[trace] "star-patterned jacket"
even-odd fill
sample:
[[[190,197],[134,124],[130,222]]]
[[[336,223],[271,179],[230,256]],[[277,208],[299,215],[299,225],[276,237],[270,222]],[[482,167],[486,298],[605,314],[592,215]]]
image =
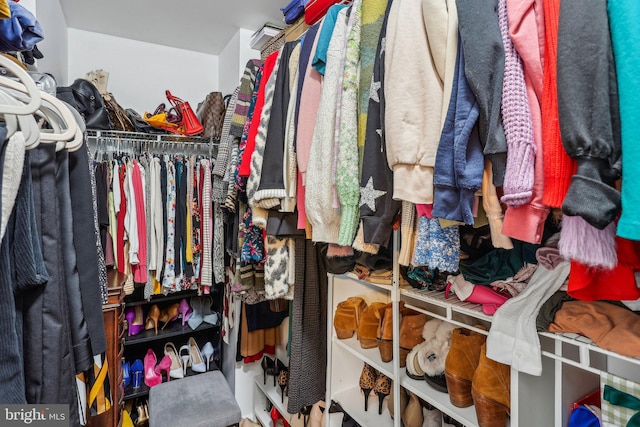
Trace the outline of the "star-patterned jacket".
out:
[[[392,224],[400,209],[401,203],[393,199],[393,173],[388,165],[384,141],[384,65],[387,18],[393,0],[389,0],[377,49],[370,92],[366,131],[360,188],[360,212],[365,243],[371,243],[386,246],[391,236]]]

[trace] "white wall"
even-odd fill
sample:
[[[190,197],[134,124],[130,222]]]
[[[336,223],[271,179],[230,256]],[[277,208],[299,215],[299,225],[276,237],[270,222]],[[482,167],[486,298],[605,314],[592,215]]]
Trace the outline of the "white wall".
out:
[[[236,87],[239,83],[239,79],[238,74],[244,72],[244,66],[240,72],[239,62],[240,42],[240,33],[238,30],[227,44],[219,56],[219,90],[225,95],[233,92]]]
[[[249,43],[253,31],[241,28],[234,35],[227,44],[219,56],[220,72],[219,86],[221,91],[225,94],[232,93],[239,83],[244,71],[247,60],[260,58],[260,51],[252,49]]]
[[[133,108],[141,114],[147,111],[151,112],[162,102],[166,102],[165,90],[169,89],[175,95],[189,102],[194,110],[209,92],[219,90],[219,56],[164,46],[70,28],[68,32],[69,65],[68,70],[68,82],[85,76],[86,72],[96,69],[103,69],[110,72],[108,90],[113,93],[120,105],[126,108]]]
[[[37,6],[33,5],[36,9],[36,16],[42,27],[45,37],[43,41],[38,43],[38,47],[45,57],[37,61],[37,67],[39,71],[50,73],[54,76],[59,86],[66,86],[68,77],[68,34],[66,21],[59,0],[47,0],[38,2]]]

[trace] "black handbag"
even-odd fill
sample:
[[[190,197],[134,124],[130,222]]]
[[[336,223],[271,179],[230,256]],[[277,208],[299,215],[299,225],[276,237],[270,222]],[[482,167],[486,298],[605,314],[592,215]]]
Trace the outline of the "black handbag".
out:
[[[124,111],[126,111],[127,116],[133,125],[135,132],[139,132],[153,134],[166,134],[167,132],[161,129],[154,127],[150,125],[141,117],[139,113],[133,109],[129,108]]]
[[[108,130],[113,129],[103,98],[94,84],[87,80],[81,79],[77,79],[70,87],[57,87],[56,97],[66,102],[77,110],[81,114],[85,121],[87,129]]]

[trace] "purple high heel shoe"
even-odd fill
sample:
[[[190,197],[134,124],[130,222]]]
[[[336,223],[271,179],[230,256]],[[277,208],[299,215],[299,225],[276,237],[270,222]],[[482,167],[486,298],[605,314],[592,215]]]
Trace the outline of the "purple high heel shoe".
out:
[[[144,319],[142,307],[138,305],[134,307],[130,307],[126,308],[125,313],[125,319],[127,320],[128,328],[128,335],[131,336],[138,334],[144,330]]]
[[[181,315],[182,322],[182,326],[184,326],[192,315],[193,311],[192,307],[191,307],[186,299],[182,299],[179,304],[179,306],[178,310]]]

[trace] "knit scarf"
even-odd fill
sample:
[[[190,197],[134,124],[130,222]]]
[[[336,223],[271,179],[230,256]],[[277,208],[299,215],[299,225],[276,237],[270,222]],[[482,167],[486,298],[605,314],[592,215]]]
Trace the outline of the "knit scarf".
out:
[[[230,135],[240,138],[242,135],[252,95],[257,73],[259,70],[262,63],[260,60],[252,59],[247,62],[243,76],[241,80],[240,89],[238,93],[238,99],[233,114],[230,131]]]

